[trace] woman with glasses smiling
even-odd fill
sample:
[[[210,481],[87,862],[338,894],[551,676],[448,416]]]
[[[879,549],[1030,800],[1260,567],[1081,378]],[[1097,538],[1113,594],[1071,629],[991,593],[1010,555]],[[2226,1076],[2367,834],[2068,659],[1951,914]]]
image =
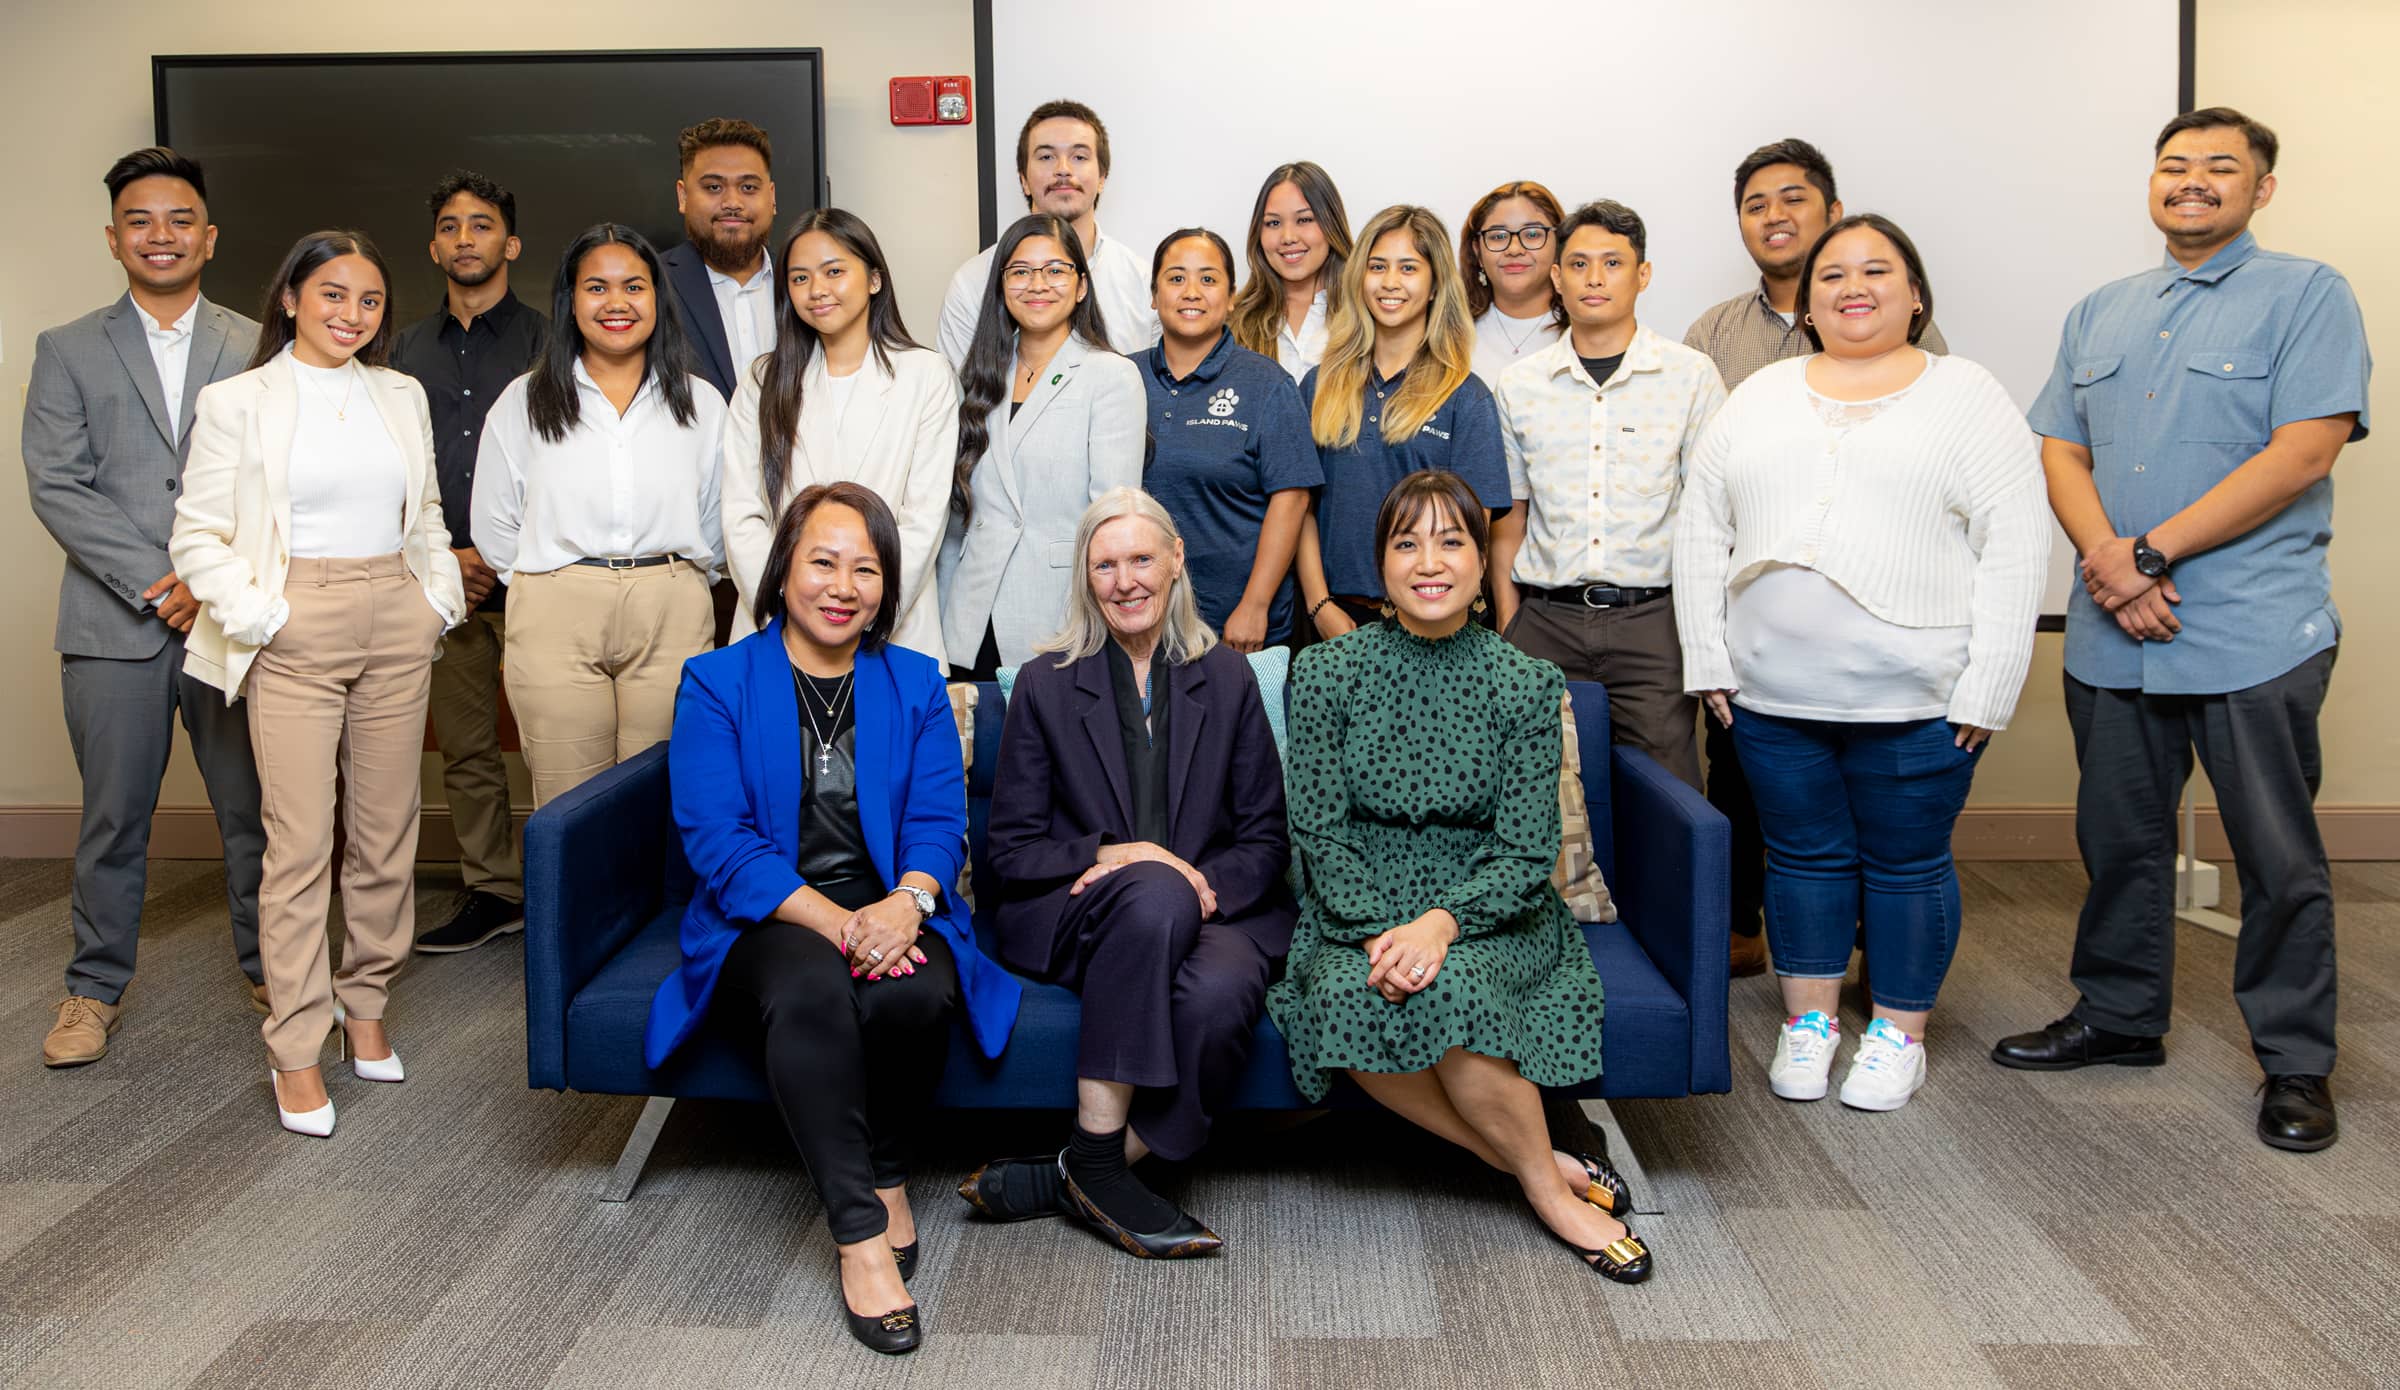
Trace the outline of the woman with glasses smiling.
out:
[[[1139,369],[1111,351],[1082,244],[1064,218],[1036,212],[1009,226],[997,245],[964,370],[950,514],[937,577],[944,645],[956,679],[991,680],[1002,666],[1021,665],[1058,625],[1075,569],[1075,535],[1084,507],[1112,488],[1139,486],[1144,462],[1146,396]]]
[[[1551,269],[1557,258],[1556,231],[1565,218],[1562,204],[1544,185],[1533,181],[1511,181],[1492,190],[1476,203],[1461,228],[1460,264],[1474,268],[1465,286],[1469,311],[1475,321],[1474,373],[1488,386],[1496,385],[1501,369],[1555,342],[1565,327],[1562,301],[1552,284]]]

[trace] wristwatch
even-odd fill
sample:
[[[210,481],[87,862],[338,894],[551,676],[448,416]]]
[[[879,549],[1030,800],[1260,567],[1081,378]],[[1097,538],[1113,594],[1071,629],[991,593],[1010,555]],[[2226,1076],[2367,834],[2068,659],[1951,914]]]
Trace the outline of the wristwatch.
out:
[[[903,884],[892,892],[908,894],[922,919],[929,919],[937,912],[937,900],[934,894],[926,890],[911,885]]]
[[[2146,533],[2134,539],[2133,548],[2133,558],[2136,569],[2145,576],[2154,579],[2167,578],[2171,567],[2168,558],[2161,552],[2150,546]]]

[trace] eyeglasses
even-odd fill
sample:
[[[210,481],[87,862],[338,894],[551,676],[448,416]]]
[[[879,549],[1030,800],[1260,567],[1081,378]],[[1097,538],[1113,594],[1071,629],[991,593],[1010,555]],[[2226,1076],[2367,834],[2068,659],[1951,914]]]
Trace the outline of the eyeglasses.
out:
[[[1513,239],[1528,251],[1536,251],[1543,247],[1554,229],[1544,224],[1527,224],[1518,228],[1493,227],[1484,229],[1478,234],[1484,249],[1497,253],[1506,251]]]
[[[1030,287],[1037,275],[1043,284],[1055,288],[1072,284],[1077,277],[1077,271],[1072,264],[1062,261],[1053,261],[1037,266],[1013,264],[1006,267],[1003,277],[1006,287],[1013,292],[1021,292]]]

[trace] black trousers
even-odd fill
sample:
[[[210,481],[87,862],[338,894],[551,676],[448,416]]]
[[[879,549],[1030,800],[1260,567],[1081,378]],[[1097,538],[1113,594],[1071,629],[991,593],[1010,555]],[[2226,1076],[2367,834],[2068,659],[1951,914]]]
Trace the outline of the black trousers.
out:
[[[2080,767],[2076,835],[2091,884],[2079,921],[2071,975],[2081,995],[2073,1014],[2096,1028],[2140,1036],[2161,1036],[2169,1029],[2173,980],[2174,886],[2178,802],[2196,755],[2209,776],[2238,871],[2242,906],[2232,983],[2259,1061],[2267,1074],[2329,1074],[2334,1066],[2336,993],[2334,914],[2328,861],[2312,806],[2323,772],[2317,723],[2336,655],[2330,648],[2271,681],[2222,695],[2180,696],[2093,687],[2066,676],[2065,698]]]
[[[1736,936],[1756,936],[1762,931],[1765,883],[1765,844],[1749,782],[1742,770],[1732,730],[1702,712],[1708,768],[1705,794],[1709,802],[1730,822],[1731,904],[1731,931]]]
[[[728,954],[711,1006],[712,1019],[760,1050],[771,1095],[817,1188],[833,1237],[840,1244],[865,1240],[886,1229],[889,1217],[876,1191],[905,1182],[905,1140],[925,1113],[947,1052],[951,1018],[960,997],[954,961],[944,940],[928,930],[916,942],[927,958],[913,976],[854,980],[840,950],[813,930],[774,922],[744,931]]]
[[[1133,1085],[1131,1127],[1156,1154],[1173,1161],[1188,1158],[1204,1145],[1212,1122],[1248,1059],[1272,964],[1250,935],[1222,923],[1202,922],[1197,895],[1180,873],[1164,865],[1144,862],[1118,869],[1075,896],[1059,920],[1047,976],[1082,996],[1078,1077]]]

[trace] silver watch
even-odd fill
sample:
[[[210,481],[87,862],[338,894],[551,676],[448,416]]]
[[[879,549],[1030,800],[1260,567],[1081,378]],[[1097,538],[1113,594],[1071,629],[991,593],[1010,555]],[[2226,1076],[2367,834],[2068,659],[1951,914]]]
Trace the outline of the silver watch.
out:
[[[934,894],[926,890],[910,885],[904,884],[893,890],[894,893],[905,893],[911,898],[922,919],[929,920],[937,911],[937,901]]]

